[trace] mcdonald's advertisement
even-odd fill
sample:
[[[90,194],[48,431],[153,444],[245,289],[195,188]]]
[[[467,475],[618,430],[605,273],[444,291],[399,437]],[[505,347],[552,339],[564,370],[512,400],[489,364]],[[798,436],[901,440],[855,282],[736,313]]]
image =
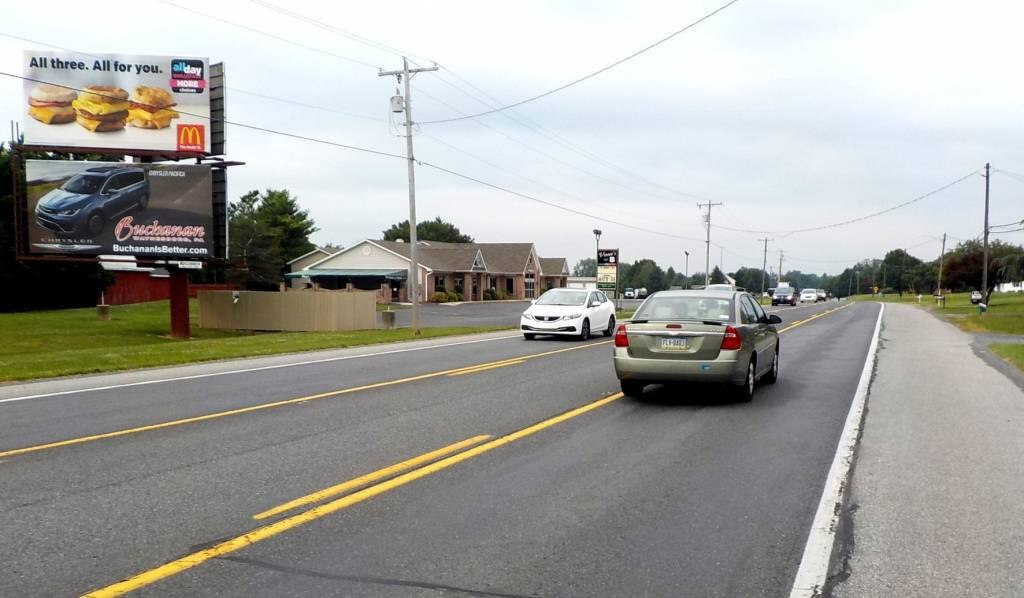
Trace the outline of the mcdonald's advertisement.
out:
[[[115,255],[151,258],[201,259],[213,256],[214,246],[212,203],[212,170],[208,165],[160,164],[50,160],[29,160],[25,163],[28,206],[28,252],[38,254]]]
[[[99,54],[35,50],[23,52],[25,125],[24,142],[29,145],[99,150],[160,151],[171,153],[208,153],[211,147],[210,126],[209,63],[207,58],[190,57]]]

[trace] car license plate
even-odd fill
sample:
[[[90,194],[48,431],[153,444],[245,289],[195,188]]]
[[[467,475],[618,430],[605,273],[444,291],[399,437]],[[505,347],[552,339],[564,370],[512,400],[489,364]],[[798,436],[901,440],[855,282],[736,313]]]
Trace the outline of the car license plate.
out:
[[[670,337],[670,338],[661,338],[661,350],[680,351],[688,349],[688,338],[682,338]]]

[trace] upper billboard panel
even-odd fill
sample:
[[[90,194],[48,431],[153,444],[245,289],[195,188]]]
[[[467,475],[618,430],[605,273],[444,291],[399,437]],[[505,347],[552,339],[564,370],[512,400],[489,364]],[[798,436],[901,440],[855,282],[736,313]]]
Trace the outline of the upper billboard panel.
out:
[[[207,58],[182,57],[84,54],[52,51],[24,51],[24,101],[28,116],[24,130],[25,143],[30,145],[73,148],[151,151],[174,153],[210,153],[210,130],[209,63]]]

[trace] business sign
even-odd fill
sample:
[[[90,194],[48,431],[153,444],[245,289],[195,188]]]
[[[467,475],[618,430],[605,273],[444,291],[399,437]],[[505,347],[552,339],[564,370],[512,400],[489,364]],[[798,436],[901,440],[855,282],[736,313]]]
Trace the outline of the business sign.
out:
[[[89,54],[58,51],[25,51],[23,55],[24,101],[28,116],[24,129],[25,144],[41,146],[150,151],[208,153],[211,147],[209,73],[209,59],[192,57]]]
[[[26,164],[28,223],[28,251],[33,254],[114,255],[161,258],[198,259],[214,257],[211,167],[204,165],[153,164],[42,160],[28,160]]]
[[[618,254],[618,249],[599,249],[597,257],[597,289],[604,291],[610,291],[614,294],[617,288]]]

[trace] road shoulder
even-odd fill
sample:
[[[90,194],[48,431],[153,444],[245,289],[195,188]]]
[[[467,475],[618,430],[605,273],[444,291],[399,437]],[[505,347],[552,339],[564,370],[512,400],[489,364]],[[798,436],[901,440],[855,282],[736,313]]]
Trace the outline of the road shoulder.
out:
[[[911,306],[889,305],[886,311],[880,352],[844,518],[846,544],[834,552],[844,561],[830,594],[837,597],[890,596],[1024,596],[1024,549],[1024,502],[1019,500],[1024,449],[1024,391],[974,352],[972,337]]]

